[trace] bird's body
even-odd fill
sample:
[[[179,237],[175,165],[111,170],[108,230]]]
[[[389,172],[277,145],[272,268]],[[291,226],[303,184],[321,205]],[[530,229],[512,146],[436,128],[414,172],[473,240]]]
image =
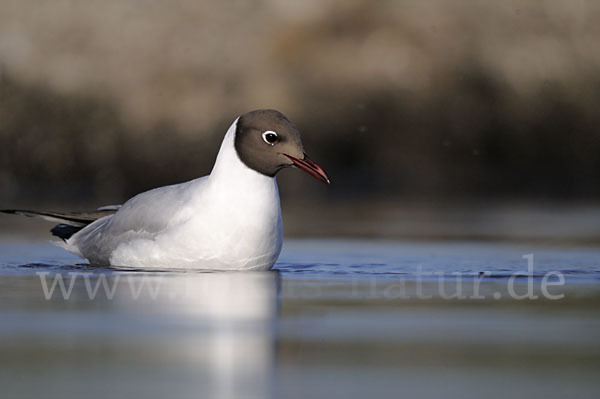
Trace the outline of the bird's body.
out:
[[[95,264],[146,268],[150,267],[247,270],[253,269],[264,270],[272,267],[280,252],[283,238],[278,189],[275,178],[263,175],[245,166],[234,151],[233,141],[235,122],[225,136],[211,175],[184,183],[155,189],[138,195],[130,199],[113,215],[106,216],[87,226],[67,240],[65,244],[66,249],[83,257]]]
[[[324,172],[304,154],[298,137],[286,144],[282,132],[278,136],[281,143],[270,144],[264,137],[265,133],[276,133],[270,129],[262,133],[263,141],[271,147],[263,149],[260,143],[241,142],[242,138],[254,139],[254,130],[261,132],[262,128],[247,127],[250,123],[263,124],[263,120],[246,122],[241,127],[238,118],[227,131],[211,174],[185,183],[162,187],[139,194],[126,202],[113,213],[104,216],[65,236],[64,248],[88,260],[93,264],[142,268],[161,268],[227,270],[269,270],[280,255],[283,239],[279,195],[275,175],[283,167],[295,165],[328,182]],[[300,148],[289,148],[287,152],[274,152],[275,144],[281,144],[281,148],[296,146]],[[277,113],[278,122],[292,124],[282,115]],[[266,161],[262,160],[261,152],[272,151],[265,155]],[[256,147],[258,155],[252,154],[252,146]],[[282,163],[288,157],[293,163]],[[251,166],[263,161],[265,165]],[[59,216],[53,219],[65,222]]]

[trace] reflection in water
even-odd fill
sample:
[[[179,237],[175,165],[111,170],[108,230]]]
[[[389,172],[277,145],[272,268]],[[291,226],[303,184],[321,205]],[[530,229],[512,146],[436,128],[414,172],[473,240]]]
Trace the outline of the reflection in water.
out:
[[[244,397],[331,398],[397,397],[400,391],[407,397],[504,398],[509,387],[511,398],[597,397],[600,359],[599,279],[598,248],[546,248],[525,244],[319,241],[288,241],[278,266],[280,273],[205,273],[116,270],[102,270],[76,265],[57,248],[35,244],[0,246],[0,397],[89,398],[133,397],[152,398]],[[527,270],[523,254],[535,253],[535,275],[555,270],[565,273],[565,285],[550,287],[552,294],[565,293],[561,300],[537,299],[514,300],[507,294],[508,275]],[[494,277],[481,280],[480,292],[485,299],[443,299],[440,287],[449,295],[456,288],[454,272],[467,274],[463,293],[471,295],[469,280],[487,270]],[[47,273],[49,287],[55,275],[62,275],[68,288],[71,271],[77,273],[69,300],[63,299],[58,286],[49,301],[44,296],[38,272]],[[422,292],[431,299],[417,298],[417,271],[440,273],[450,279],[440,286],[437,274],[425,279]],[[94,300],[89,299],[84,272],[92,290],[102,281],[115,290],[111,300],[101,284]],[[517,280],[519,294],[528,285]],[[276,368],[275,393],[270,392]],[[409,300],[398,294],[404,286]],[[542,279],[534,278],[537,290]]]
[[[191,335],[188,339],[175,340],[171,346],[178,347],[174,351],[186,357],[202,376],[203,385],[197,387],[199,392],[218,398],[243,397],[269,397],[272,384],[271,378],[274,373],[275,353],[273,328],[277,313],[279,272],[219,272],[215,273],[186,273],[182,275],[153,275],[151,279],[146,276],[134,276],[135,282],[133,286],[140,288],[139,283],[145,282],[146,295],[137,299],[132,296],[123,295],[124,300],[117,305],[123,308],[124,302],[137,308],[140,300],[178,323],[189,324]],[[133,285],[128,281],[128,289]]]
[[[67,288],[71,278],[75,278],[71,295],[65,301],[58,285],[49,302],[44,299],[39,278],[31,275],[29,295],[8,302],[11,312],[4,312],[0,305],[0,314],[8,315],[7,323],[0,326],[0,383],[10,391],[52,397],[84,395],[90,397],[122,396],[128,392],[145,393],[145,397],[252,397],[263,398],[271,396],[275,363],[274,326],[277,317],[279,272],[159,273],[139,273],[103,271],[109,274],[100,273],[71,275],[60,272]],[[17,375],[36,375],[35,384],[29,384]],[[9,314],[14,314],[15,307],[22,307],[23,312],[12,320]],[[98,285],[99,289],[94,299],[89,300],[89,293]],[[56,274],[47,275],[49,287]],[[15,359],[24,364],[14,365]]]

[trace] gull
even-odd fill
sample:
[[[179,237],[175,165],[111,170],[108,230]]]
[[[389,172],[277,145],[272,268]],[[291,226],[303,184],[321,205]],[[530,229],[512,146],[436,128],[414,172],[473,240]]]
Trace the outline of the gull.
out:
[[[120,205],[103,207],[94,212],[71,212],[65,213],[18,210],[4,210],[0,212],[39,217],[60,223],[50,231],[65,242],[57,243],[67,250],[89,261],[91,265],[138,268],[221,270],[269,270],[275,263],[281,251],[283,240],[283,230],[276,174],[286,167],[295,167],[328,184],[329,179],[324,171],[305,153],[298,129],[285,115],[275,110],[266,109],[252,111],[237,117],[226,133],[210,174],[184,183],[160,187],[137,195]]]

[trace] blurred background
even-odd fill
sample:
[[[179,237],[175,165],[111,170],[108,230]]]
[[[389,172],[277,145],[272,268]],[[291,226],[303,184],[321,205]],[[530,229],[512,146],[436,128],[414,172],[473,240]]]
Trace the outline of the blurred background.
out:
[[[436,398],[599,398],[600,380],[600,1],[570,0],[256,0],[0,0],[0,207],[80,211],[123,202],[141,191],[209,174],[226,130],[238,115],[259,108],[276,108],[299,126],[307,152],[331,177],[330,187],[296,170],[284,170],[279,176],[286,241],[275,271],[247,276],[234,273],[170,273],[88,267],[79,258],[45,242],[51,223],[0,214],[0,382],[3,397],[39,398],[92,397],[211,397],[353,398],[398,396]],[[48,301],[40,284],[45,275],[62,277],[74,296],[65,301],[58,292]],[[564,300],[547,300],[538,292],[549,273],[565,275],[564,286],[551,279],[551,294],[565,293]],[[540,300],[514,300],[509,296],[511,280],[520,295],[534,285]],[[464,286],[466,295],[481,289],[482,297],[447,299]],[[139,299],[130,283],[149,285]],[[92,300],[91,285],[100,294]]]
[[[0,0],[0,208],[88,209],[124,201],[134,194],[157,186],[185,181],[209,173],[225,131],[237,115],[258,108],[276,108],[289,116],[301,130],[306,150],[328,173],[333,181],[329,188],[296,171],[284,170],[279,179],[287,234],[423,237],[565,239],[600,243],[600,112],[600,2],[591,1],[417,1],[315,0],[298,2],[267,0],[253,2],[118,0],[86,1]]]

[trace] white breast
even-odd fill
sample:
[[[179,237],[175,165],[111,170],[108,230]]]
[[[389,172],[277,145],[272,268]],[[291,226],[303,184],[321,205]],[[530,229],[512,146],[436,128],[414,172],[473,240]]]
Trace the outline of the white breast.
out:
[[[115,215],[98,220],[74,235],[67,243],[68,249],[88,259],[93,263],[145,268],[187,268],[221,270],[269,270],[280,254],[282,243],[282,226],[278,190],[275,179],[261,174],[249,168],[240,160],[234,147],[236,121],[229,129],[223,141],[213,170],[209,176],[178,185],[163,187],[143,193],[126,202]]]

